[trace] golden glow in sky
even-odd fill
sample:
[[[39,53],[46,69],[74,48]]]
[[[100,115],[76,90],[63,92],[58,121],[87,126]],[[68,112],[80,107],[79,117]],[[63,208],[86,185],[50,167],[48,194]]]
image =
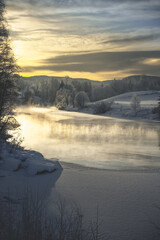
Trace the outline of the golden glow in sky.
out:
[[[144,4],[142,0],[134,3],[128,0],[123,1],[115,0],[116,4],[109,0],[101,0],[97,1],[93,0],[83,1],[78,0],[76,1],[61,1],[54,0],[51,2],[47,0],[42,1],[40,0],[27,1],[14,0],[16,1],[7,0],[7,18],[9,25],[15,56],[24,76],[38,75],[67,76],[81,78],[89,78],[95,80],[104,80],[123,77],[134,74],[139,74],[160,75],[160,50],[160,23],[160,15],[157,9],[155,12],[156,7],[160,7],[160,3],[155,0]]]

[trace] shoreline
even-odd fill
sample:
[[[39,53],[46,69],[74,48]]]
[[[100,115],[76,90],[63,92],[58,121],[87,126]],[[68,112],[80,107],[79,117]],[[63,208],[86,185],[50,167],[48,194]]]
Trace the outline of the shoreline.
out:
[[[96,114],[85,111],[81,110],[83,111],[80,111],[72,109],[68,110],[69,109],[64,109],[59,111],[63,111],[67,113],[69,112],[70,113],[76,113],[85,114],[96,117],[100,117],[105,119],[107,118],[116,120],[121,121],[132,121],[137,122],[152,123],[160,123],[160,120],[156,119],[149,119],[143,118],[129,117],[129,118],[110,114],[107,113],[109,112],[107,112],[103,114]],[[74,115],[73,116],[74,118]]]
[[[111,120],[118,121],[138,122],[143,123],[153,123],[157,124],[160,123],[160,120],[158,119],[149,119],[138,117],[127,117],[115,115],[110,114],[107,112],[103,114],[95,114],[91,112],[82,110],[68,109],[59,110],[54,106],[47,106],[46,108],[45,106],[46,112],[48,109],[48,113],[53,114],[51,113],[55,113],[55,109],[56,110],[56,114],[60,114],[58,112],[60,111],[61,116],[63,112],[65,114],[63,115],[68,115],[69,112],[69,117],[74,118],[77,113],[83,115],[80,117],[84,117],[87,118],[87,117],[95,119],[98,118],[103,119],[107,119],[107,118]],[[21,109],[22,107],[27,109],[30,108],[44,109],[45,108],[43,106],[35,105],[18,105],[15,110]],[[15,115],[22,114],[31,115],[31,113],[26,113],[23,108],[23,111],[17,112],[16,110],[15,113],[14,112]],[[54,107],[54,112],[53,110]]]
[[[59,159],[58,163],[59,162],[61,166],[64,166],[64,168],[74,169],[78,169],[84,171],[82,170],[86,171],[84,170],[93,171],[99,171],[111,173],[124,173],[126,172],[135,174],[133,173],[160,173],[160,168],[154,167],[156,168],[139,168],[141,167],[134,168],[118,169],[113,169],[105,168],[107,169],[102,168],[94,167],[87,166],[76,163],[67,162],[61,161]]]

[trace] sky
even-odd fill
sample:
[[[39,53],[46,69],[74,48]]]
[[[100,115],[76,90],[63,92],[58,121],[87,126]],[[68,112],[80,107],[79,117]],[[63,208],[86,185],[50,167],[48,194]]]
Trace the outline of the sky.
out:
[[[13,49],[18,63],[21,68],[21,75],[26,76],[38,75],[65,76],[81,78],[88,78],[94,80],[101,80],[120,79],[127,76],[143,74],[160,76],[160,0],[13,0],[6,0],[7,9],[6,16],[8,20]]]

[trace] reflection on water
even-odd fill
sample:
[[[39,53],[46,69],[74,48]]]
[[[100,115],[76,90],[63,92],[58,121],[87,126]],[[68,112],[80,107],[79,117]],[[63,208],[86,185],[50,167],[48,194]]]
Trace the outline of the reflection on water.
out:
[[[141,169],[156,168],[160,167],[160,128],[158,124],[154,123],[143,123],[128,121],[117,121],[112,119],[77,113],[69,113],[62,111],[57,111],[51,108],[43,109],[45,108],[26,108],[21,112],[22,109],[17,109],[17,118],[21,125],[21,133],[24,138],[24,143],[22,144],[28,148],[40,151],[46,158],[58,158],[62,161],[80,164],[85,166],[108,169]]]

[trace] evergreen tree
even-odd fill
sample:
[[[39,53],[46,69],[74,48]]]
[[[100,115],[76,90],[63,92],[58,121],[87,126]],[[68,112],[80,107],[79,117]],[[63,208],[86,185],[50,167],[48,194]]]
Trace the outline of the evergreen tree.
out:
[[[5,10],[5,5],[4,0],[0,0],[0,137],[4,137],[6,132],[10,127],[14,127],[15,121],[15,120],[12,115],[13,104],[15,103],[16,95],[15,74],[17,70],[17,68],[12,50],[10,46],[9,32],[8,29],[7,22],[4,16]]]

